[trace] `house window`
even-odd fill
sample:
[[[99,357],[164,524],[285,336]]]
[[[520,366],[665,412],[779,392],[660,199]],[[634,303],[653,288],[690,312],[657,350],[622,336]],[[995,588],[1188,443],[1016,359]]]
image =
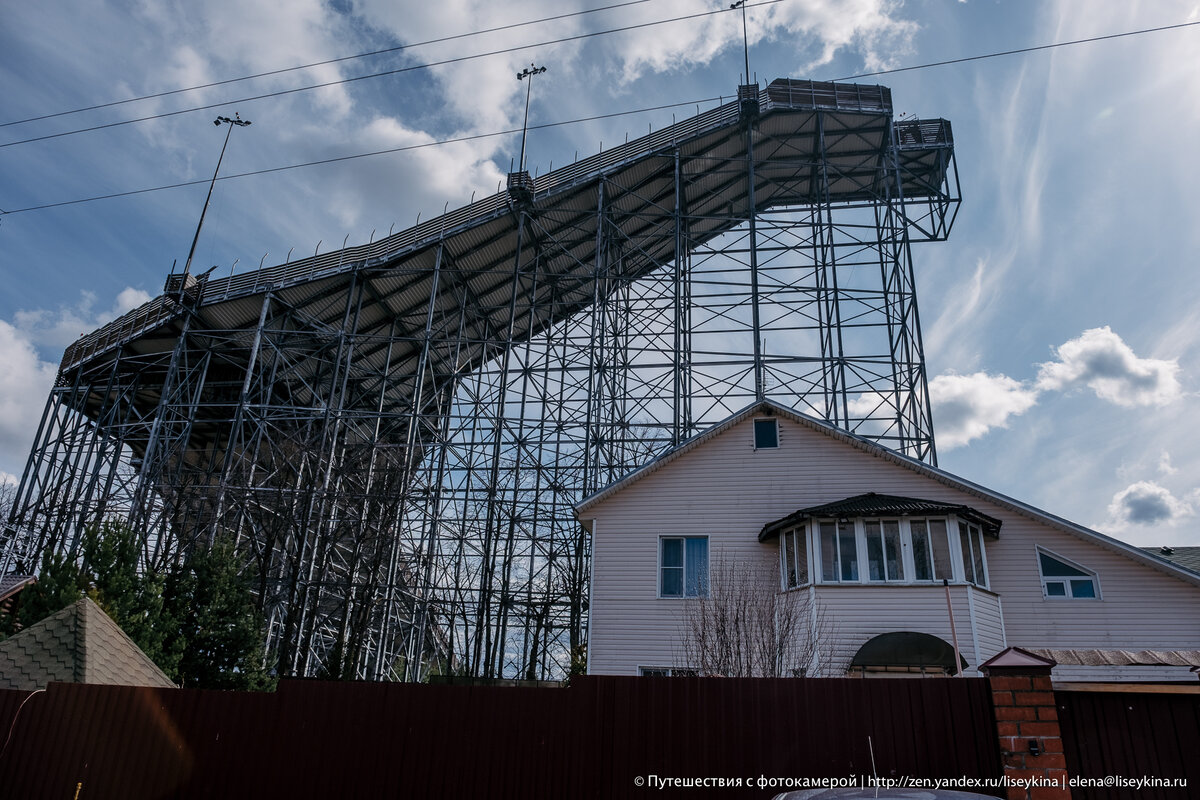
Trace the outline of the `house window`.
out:
[[[909,522],[912,546],[914,573],[914,580],[920,581],[954,579],[946,521],[941,519],[913,520]]]
[[[660,597],[671,598],[708,596],[708,537],[662,537],[660,541]]]
[[[761,449],[774,449],[779,447],[778,420],[773,419],[758,419],[754,420],[754,446],[756,450]]]
[[[698,674],[697,670],[688,668],[668,667],[643,667],[638,668],[640,676],[663,677],[696,677]]]
[[[901,547],[899,522],[894,520],[880,521],[864,521],[864,529],[866,541],[867,565],[868,579],[873,582],[892,582],[904,580],[903,559]]]
[[[812,580],[828,583],[906,583],[943,581],[968,582],[985,589],[988,584],[983,532],[981,526],[951,517],[939,519],[875,519],[825,520],[811,522],[814,572]],[[802,565],[806,559],[804,531],[800,529],[781,537],[781,557],[784,567],[784,589],[804,583],[799,571],[793,580],[790,564]]]
[[[854,522],[848,521],[826,521],[819,523],[822,570],[822,581],[827,582],[859,582],[857,545]]]
[[[981,528],[977,525],[959,521],[958,526],[961,552],[964,571],[964,578],[968,582],[984,588],[987,587],[986,561]]]
[[[783,578],[783,583],[785,590],[809,584],[807,548],[807,532],[803,526],[786,532],[781,537],[781,551]]]
[[[1099,597],[1097,577],[1095,573],[1044,552],[1039,549],[1038,553],[1044,596],[1050,598],[1094,599]]]

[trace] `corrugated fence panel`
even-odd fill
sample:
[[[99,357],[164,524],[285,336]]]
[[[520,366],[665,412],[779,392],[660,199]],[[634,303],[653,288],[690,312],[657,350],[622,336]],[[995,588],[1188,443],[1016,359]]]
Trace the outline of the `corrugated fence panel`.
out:
[[[1000,775],[1000,764],[988,683],[979,679],[880,680],[830,679],[806,680],[588,677],[565,689],[283,681],[275,694],[57,684],[31,699],[16,719],[11,744],[0,758],[0,788],[8,796],[79,798],[335,797],[340,798],[595,798],[657,796],[665,790],[649,777],[740,779],[749,786],[687,790],[687,796],[770,797],[779,788],[758,788],[758,778],[864,777],[872,773],[872,748],[877,774],[935,777]],[[0,692],[0,719],[9,723],[26,692]]]
[[[1071,789],[1074,800],[1176,800],[1200,796],[1200,694],[1105,692],[1059,692],[1055,694],[1069,775],[1092,779],[1124,778],[1185,779],[1187,787],[1150,784],[1141,786],[1079,787]]]

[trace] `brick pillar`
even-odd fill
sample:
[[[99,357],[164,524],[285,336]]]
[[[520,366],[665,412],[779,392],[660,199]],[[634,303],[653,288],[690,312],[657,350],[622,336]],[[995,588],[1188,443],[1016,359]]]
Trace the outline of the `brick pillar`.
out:
[[[1056,663],[1016,648],[1009,648],[980,666],[988,675],[993,695],[998,737],[1005,774],[1008,778],[1054,781],[1054,785],[1025,788],[1010,785],[1007,791],[1008,800],[1069,800],[1071,793],[1066,785],[1067,771],[1050,672]],[[1037,748],[1037,756],[1032,753],[1031,742]]]

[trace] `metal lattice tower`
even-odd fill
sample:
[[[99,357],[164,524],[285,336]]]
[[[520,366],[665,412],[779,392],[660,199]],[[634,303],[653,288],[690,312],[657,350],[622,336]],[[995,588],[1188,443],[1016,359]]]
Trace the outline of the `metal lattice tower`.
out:
[[[959,201],[950,124],[944,120],[895,121],[886,88],[777,80],[765,90],[741,86],[738,100],[536,179],[515,172],[504,192],[370,244],[221,280],[176,276],[163,295],[70,346],[64,357],[3,535],[3,571],[33,569],[46,551],[74,552],[84,526],[102,517],[125,519],[143,534],[145,567],[159,569],[195,546],[231,535],[249,563],[269,625],[267,653],[281,673],[417,679],[431,669],[510,677],[559,677],[586,631],[589,548],[571,509],[582,498],[761,396],[773,399],[926,462],[936,460],[909,245],[947,236]]]

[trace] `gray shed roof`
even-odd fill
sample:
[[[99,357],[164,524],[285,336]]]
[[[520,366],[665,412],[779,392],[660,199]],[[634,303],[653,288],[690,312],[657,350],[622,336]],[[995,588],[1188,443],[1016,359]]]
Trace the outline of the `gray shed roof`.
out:
[[[1052,659],[1061,665],[1110,666],[1200,666],[1200,650],[1147,650],[1137,651],[1110,649],[1070,649],[1048,648],[1027,648],[1028,652]]]

